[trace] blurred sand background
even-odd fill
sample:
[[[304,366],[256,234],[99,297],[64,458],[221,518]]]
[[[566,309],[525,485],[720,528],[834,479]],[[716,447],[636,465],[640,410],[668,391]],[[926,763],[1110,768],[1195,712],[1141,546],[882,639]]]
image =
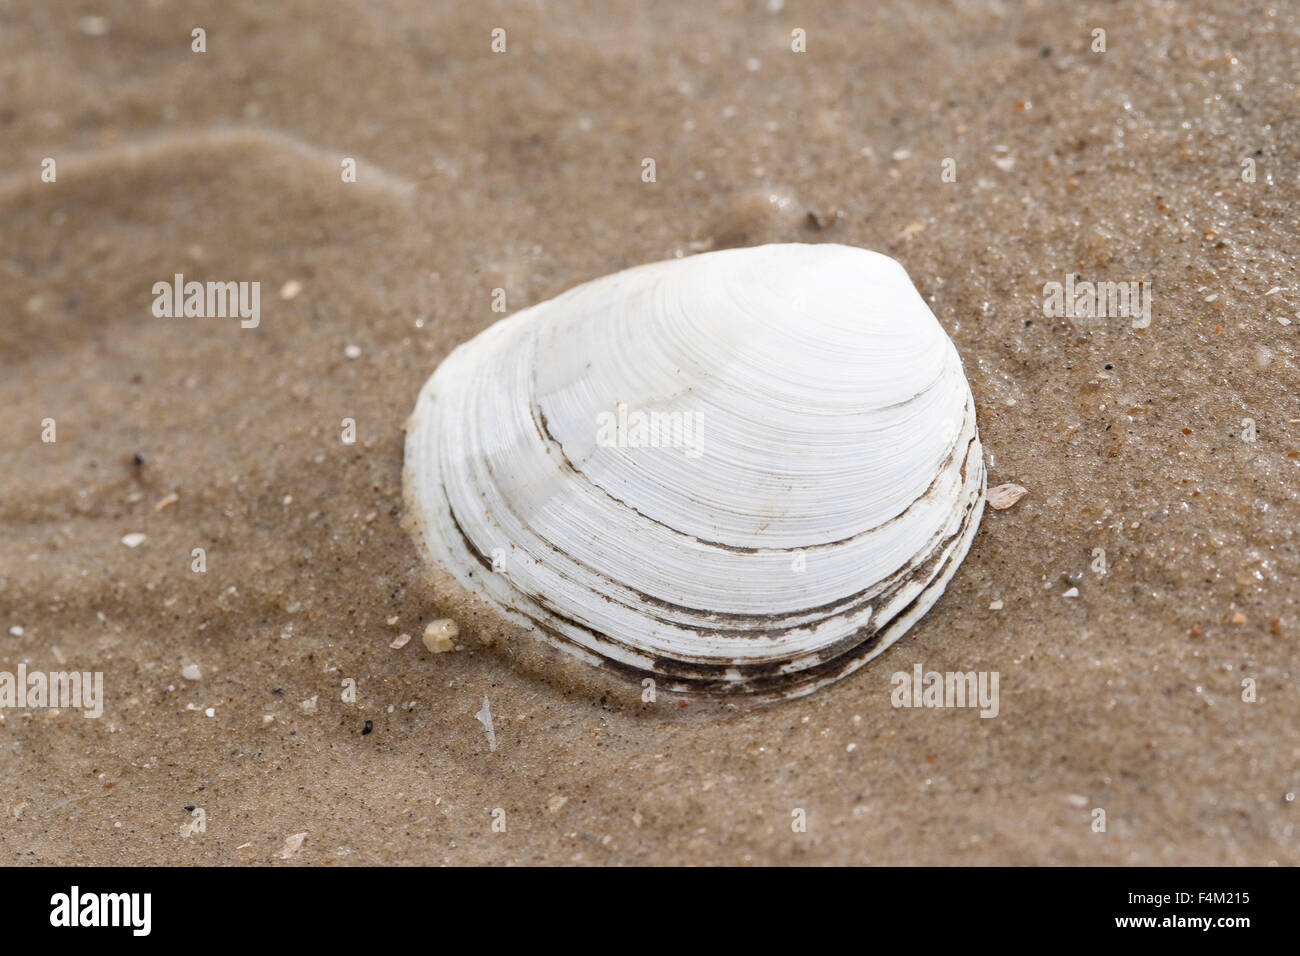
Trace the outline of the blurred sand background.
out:
[[[286,863],[1059,863],[1299,864],[1300,718],[1297,703],[1300,278],[1297,273],[1300,22],[1287,3],[524,3],[0,1],[0,668],[103,670],[105,716],[43,710],[0,711],[0,859],[7,863],[281,864],[286,836],[308,834]],[[859,674],[803,700],[757,710],[640,702],[638,690],[563,661],[423,567],[401,523],[402,426],[421,384],[448,350],[494,322],[491,289],[505,288],[511,313],[614,269],[712,248],[777,241],[838,241],[898,257],[957,344],[974,391],[991,480],[1023,483],[1030,496],[985,521],[948,593],[910,634]],[[1045,318],[1043,283],[1080,278],[1154,281],[1152,326]],[[1000,672],[1001,714],[891,708],[891,673],[925,669]],[[153,317],[151,286],[180,272],[188,279],[262,282],[261,323]],[[461,623],[461,650],[434,656],[419,641],[425,622],[448,615]],[[205,809],[206,832],[183,836],[190,805]],[[475,715],[489,698],[497,751]],[[358,160],[358,183],[341,183],[342,158]],[[358,443],[341,443],[341,419],[356,419]],[[940,183],[942,158],[956,159],[957,183]],[[1090,572],[1093,548],[1105,548],[1109,573]],[[507,53],[490,52],[492,28],[507,30]],[[42,158],[57,159],[57,182],[40,182]],[[1090,52],[1092,28],[1107,30],[1107,52]],[[207,573],[191,572],[192,548],[206,548]],[[192,28],[207,30],[207,53],[191,52]],[[807,53],[791,53],[792,29],[807,30]],[[657,183],[641,182],[642,158],[656,159]],[[44,418],[57,419],[57,443],[40,441]],[[791,832],[792,809],[807,811],[808,832]],[[1107,811],[1107,833],[1092,833],[1093,807]],[[1242,678],[1254,678],[1259,699],[1242,702]]]

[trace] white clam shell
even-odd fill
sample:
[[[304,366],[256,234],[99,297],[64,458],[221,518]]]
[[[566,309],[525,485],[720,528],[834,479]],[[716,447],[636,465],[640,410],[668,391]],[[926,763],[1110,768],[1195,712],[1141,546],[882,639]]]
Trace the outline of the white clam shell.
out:
[[[897,261],[848,246],[787,244],[728,250],[634,268],[595,280],[499,322],[453,352],[424,385],[408,425],[404,480],[417,538],[429,556],[515,621],[535,626],[545,640],[591,661],[655,679],[663,689],[793,697],[855,670],[894,641],[937,600],[969,547],[982,511],[985,475],[971,394],[955,348]],[[636,429],[658,413],[659,434]]]

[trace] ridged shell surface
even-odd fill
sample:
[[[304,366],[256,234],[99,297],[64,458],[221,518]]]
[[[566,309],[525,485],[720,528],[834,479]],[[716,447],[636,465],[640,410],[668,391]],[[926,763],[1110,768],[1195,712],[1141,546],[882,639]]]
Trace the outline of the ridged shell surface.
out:
[[[982,511],[985,476],[971,393],[955,348],[897,261],[845,245],[783,244],[721,251],[634,268],[598,279],[504,319],[453,351],[424,385],[408,425],[404,484],[419,544],[464,585],[560,648],[674,690],[781,697],[810,691],[857,668],[893,642],[936,601],[968,550]]]

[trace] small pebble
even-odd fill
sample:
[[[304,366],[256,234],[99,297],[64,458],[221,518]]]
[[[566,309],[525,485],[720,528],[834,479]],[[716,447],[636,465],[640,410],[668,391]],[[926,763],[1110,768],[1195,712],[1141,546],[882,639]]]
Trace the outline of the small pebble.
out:
[[[1070,598],[1074,598],[1079,596],[1079,589],[1076,587],[1072,587],[1063,593],[1063,597]]]
[[[280,288],[280,297],[285,300],[291,300],[299,294],[302,288],[301,282],[295,280],[289,280]]]
[[[22,637],[24,633],[24,628],[17,625],[9,627],[9,633],[13,636],[18,637]]]
[[[830,207],[823,213],[811,209],[807,214],[807,220],[810,226],[818,231],[828,229],[836,223],[840,217],[840,211],[835,207]]]
[[[358,346],[349,344],[345,347],[344,354],[349,359],[357,359],[361,354],[361,350]]]
[[[1027,488],[1011,483],[1004,483],[988,489],[986,493],[987,504],[995,510],[1004,510],[1011,507],[1027,494]]]
[[[391,649],[399,649],[405,646],[411,640],[411,636],[405,632],[397,636],[389,645]]]
[[[1003,600],[995,600],[989,604],[989,610],[996,611],[1003,609]]]
[[[458,634],[459,630],[454,620],[448,618],[432,621],[426,626],[423,637],[424,645],[433,653],[445,653],[455,649],[453,641]]]
[[[179,494],[172,492],[160,500],[155,506],[155,512],[159,512],[176,503],[179,499]]]
[[[182,667],[181,671],[181,675],[185,680],[196,681],[200,680],[202,675],[199,665],[192,663]]]
[[[147,539],[144,533],[135,532],[126,534],[120,542],[129,548],[136,548]]]
[[[362,732],[361,730],[362,735],[366,735],[370,734],[373,730],[373,720],[366,720],[363,727]]]

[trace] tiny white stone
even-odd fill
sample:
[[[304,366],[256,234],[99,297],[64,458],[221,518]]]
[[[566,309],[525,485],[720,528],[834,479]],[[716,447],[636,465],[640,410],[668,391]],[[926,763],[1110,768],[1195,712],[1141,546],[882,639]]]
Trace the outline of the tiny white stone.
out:
[[[192,663],[182,666],[181,675],[184,679],[192,681],[200,680],[202,675],[199,665]]]
[[[399,649],[403,647],[411,640],[411,635],[404,633],[397,635],[389,645],[391,649]]]
[[[455,650],[453,640],[458,634],[458,626],[454,620],[448,618],[432,621],[426,626],[423,637],[423,642],[428,650],[434,653],[444,653]]]
[[[1079,596],[1079,591],[1077,587],[1072,587],[1063,593],[1063,597],[1072,598]]]
[[[1003,601],[999,599],[994,601],[989,604],[989,610],[997,611],[1003,609]]]
[[[24,633],[24,628],[17,625],[9,627],[9,633],[13,636],[18,637],[22,637]]]
[[[352,359],[358,358],[361,354],[361,349],[355,345],[350,344],[345,347],[344,353],[347,358]]]
[[[302,286],[300,282],[296,280],[289,280],[280,288],[280,297],[285,300],[290,300],[296,297],[300,293]]]
[[[129,548],[136,548],[147,539],[145,533],[134,532],[126,534],[120,542]]]
[[[215,717],[215,708],[210,707],[205,710],[206,717]]]

